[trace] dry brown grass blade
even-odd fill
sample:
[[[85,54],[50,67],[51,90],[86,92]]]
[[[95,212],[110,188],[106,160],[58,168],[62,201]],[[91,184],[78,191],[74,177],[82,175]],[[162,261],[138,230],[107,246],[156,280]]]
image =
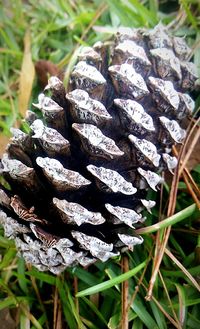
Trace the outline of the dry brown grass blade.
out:
[[[195,148],[195,146],[199,140],[200,136],[200,127],[198,127],[200,121],[200,117],[194,124],[190,130],[187,137],[184,145],[181,150],[182,156],[182,162],[180,159],[179,178],[182,173],[182,175],[187,187],[190,194],[197,205],[197,206],[200,210],[200,202],[198,198],[198,195],[200,198],[200,191],[198,187],[191,176],[187,168],[186,169],[186,164]],[[176,156],[177,156],[177,152],[175,147],[173,147],[173,151]],[[185,151],[186,149],[187,147],[187,152]],[[192,126],[193,122],[191,122]],[[195,135],[194,133],[195,130]]]
[[[187,18],[187,16],[184,10],[180,7],[180,8],[177,14],[175,19],[173,20],[167,25],[168,29],[172,29],[176,30],[180,28],[184,23]]]
[[[188,190],[192,197],[198,208],[199,210],[200,208],[200,202],[197,196],[193,190],[192,186],[191,186],[187,176],[185,172],[183,172],[183,178],[187,187]]]
[[[150,250],[149,256],[145,266],[143,270],[142,274],[139,279],[138,282],[137,286],[135,286],[135,290],[132,296],[131,297],[129,304],[128,308],[129,307],[130,308],[132,304],[133,304],[138,292],[139,292],[140,285],[142,284],[146,271],[150,261],[152,258],[152,250]]]
[[[192,197],[198,208],[199,210],[200,208],[200,202],[198,198],[199,197],[200,199],[200,191],[197,185],[193,179],[188,169],[185,167],[182,174],[184,180],[188,190]],[[176,157],[178,153],[175,147],[173,147],[173,152]]]
[[[200,126],[199,128],[198,126],[200,122],[200,118],[199,118],[192,127],[189,131],[184,144],[182,148],[180,153],[185,155],[184,156],[184,158],[182,155],[181,161],[182,159],[181,164],[179,170],[179,174],[180,176],[182,172],[186,166],[186,164],[188,161],[193,151],[196,144],[199,140],[200,136]],[[191,138],[196,128],[197,126],[198,128],[194,136],[191,141]],[[187,152],[185,152],[187,146],[189,146]]]
[[[41,325],[39,323],[35,317],[32,313],[30,313],[29,309],[26,307],[28,306],[26,306],[21,303],[20,306],[21,311],[22,311],[27,318],[32,322],[33,326],[37,329],[43,329]]]
[[[21,318],[23,313],[23,323],[24,324],[20,323],[20,327],[22,327],[22,329],[31,329],[31,323],[30,318],[26,315],[25,314],[23,309],[22,314],[20,314]],[[28,302],[24,302],[26,301],[20,303],[20,305],[21,307],[19,309],[22,307],[23,304],[24,309],[28,310],[26,311],[30,313],[30,304],[29,306]],[[14,329],[18,328],[15,325]],[[5,328],[8,329],[10,328]]]
[[[152,269],[152,273],[151,278],[149,282],[149,287],[148,292],[145,298],[146,298],[147,301],[150,301],[152,297],[152,295],[154,284],[156,280],[157,274],[159,270],[160,265],[162,258],[162,252],[163,254],[162,247],[162,239],[160,236],[160,231],[158,231],[156,235],[156,240],[154,254]]]
[[[10,101],[10,106],[12,114],[14,119],[16,119],[16,112],[15,105],[13,99],[12,93],[10,87],[11,86],[7,86],[7,91],[6,98],[8,97]],[[0,157],[1,157],[5,150],[10,138],[10,136],[5,136],[7,135],[0,134]],[[13,127],[17,127],[17,125],[15,121]],[[3,96],[0,97],[4,98]],[[5,97],[5,94],[4,95]]]
[[[190,146],[187,152],[184,156],[184,158],[181,164],[179,171],[179,175],[181,175],[182,172],[186,166],[187,161],[189,160],[190,156],[194,149],[194,148],[200,137],[200,126],[197,131],[197,132],[194,137],[192,141],[190,143],[190,136],[191,136],[193,131],[196,127],[197,123],[198,125],[200,121],[200,118],[196,123],[191,130],[190,134],[189,134],[185,144],[185,148],[187,144],[187,142]]]
[[[102,4],[101,4],[96,12],[95,16],[93,18],[88,26],[84,31],[81,37],[81,40],[84,40],[87,34],[92,27],[102,14],[107,10],[108,6],[108,5],[104,3]]]
[[[74,277],[74,295],[75,297],[78,292],[78,278],[76,277]],[[79,300],[76,296],[75,299],[75,304],[77,312],[78,314],[79,312]]]
[[[19,88],[19,96],[18,100],[19,104],[19,113],[20,113],[22,117],[24,117],[28,107],[32,91],[32,88],[35,75],[35,70],[34,65],[32,60],[31,47],[31,38],[30,31],[28,30],[25,35],[24,40],[24,51],[21,69],[20,75]]]
[[[164,231],[162,239],[160,241],[160,233],[159,231],[157,232],[156,243],[155,249],[156,253],[153,260],[152,273],[151,278],[149,282],[149,285],[146,297],[146,300],[149,301],[152,299],[153,288],[157,277],[160,266],[161,263],[163,258],[165,247],[168,241],[171,229],[171,227],[169,227],[164,230]]]
[[[128,313],[128,304],[129,306],[128,299],[129,284],[127,279],[126,281],[122,282],[122,292],[121,296],[122,300],[122,317],[120,327],[122,329],[127,329],[129,328]],[[123,273],[125,273],[129,271],[129,263],[127,255],[122,257],[122,262],[121,262]]]
[[[200,190],[193,178],[190,173],[188,169],[185,167],[183,171],[183,174],[185,174],[185,178],[186,176],[189,181],[190,185],[192,185],[192,187],[195,193],[200,197]],[[175,146],[173,146],[173,153],[177,158],[178,156],[178,152]],[[181,164],[183,163],[181,162],[180,162]]]
[[[200,285],[198,283],[188,271],[178,260],[170,251],[169,249],[165,248],[165,252],[170,258],[181,270],[187,277],[198,291],[200,292]]]
[[[30,277],[30,278],[32,285],[37,297],[37,299],[40,305],[43,312],[45,313],[45,308],[42,301],[38,287],[36,281],[35,277],[31,276]],[[45,324],[47,329],[50,329],[48,319],[46,319]],[[32,266],[28,264],[27,267],[29,271],[31,270]]]
[[[156,298],[152,295],[151,298],[155,303],[160,310],[165,316],[173,325],[174,327],[178,329],[183,329],[179,327],[179,323],[178,325],[175,320],[168,314]],[[148,289],[142,281],[141,284],[148,294]]]
[[[54,300],[53,317],[53,329],[61,329],[63,328],[62,319],[62,312],[61,305],[58,293],[58,290],[56,286],[55,289],[54,296]]]
[[[191,59],[199,48],[200,48],[200,40],[197,40],[195,44],[194,42],[193,48],[192,46],[191,52],[188,59],[191,60]]]
[[[200,196],[200,190],[197,185],[190,173],[187,169],[186,167],[184,171],[186,176],[189,180],[189,181],[193,188],[195,193],[198,194],[199,198]]]
[[[163,233],[162,240],[159,239],[160,235],[160,232],[157,232],[158,239],[157,237],[156,240],[156,249],[157,253],[155,256],[153,261],[152,274],[149,284],[148,292],[147,293],[146,300],[151,300],[152,296],[153,289],[158,273],[164,254],[165,248],[167,244],[169,237],[171,229],[171,227],[169,227],[165,229]],[[169,199],[168,209],[167,213],[167,217],[171,216],[174,214],[176,203],[176,198],[178,186],[179,178],[180,176],[179,165],[178,165],[175,171],[175,173],[172,182]],[[180,164],[181,158],[183,154],[184,146],[182,146],[182,147],[179,154],[178,164]]]
[[[72,69],[74,66],[77,59],[78,54],[79,44],[77,44],[74,48],[71,53],[67,56],[69,60],[67,67],[66,67],[63,79],[64,85],[66,89],[67,89]],[[107,5],[105,4],[101,4],[97,10],[96,13],[88,26],[84,31],[81,36],[80,40],[84,40],[88,33],[95,23],[104,12],[107,8]],[[63,69],[64,66],[66,66],[66,59],[65,57],[63,61],[62,59],[58,65],[57,65],[60,70]],[[70,64],[71,61],[71,66]]]
[[[175,171],[170,192],[168,209],[167,213],[167,217],[171,216],[174,214],[176,203],[176,198],[178,186],[179,179],[182,172],[185,168],[187,162],[199,138],[199,132],[196,134],[194,136],[189,149],[185,156],[185,151],[186,147],[189,142],[194,130],[199,123],[198,119],[193,126],[189,132],[184,144],[180,149],[178,165]],[[162,240],[160,240],[160,232],[157,232],[156,244],[155,251],[156,251],[153,263],[152,271],[152,275],[150,281],[148,290],[146,298],[147,300],[151,300],[154,285],[165,251],[166,246],[170,235],[171,227],[169,227],[164,230]],[[193,192],[192,195],[197,203],[199,204],[198,200]],[[189,185],[189,192],[191,189]]]
[[[10,138],[9,136],[6,136],[2,134],[0,134],[0,157],[2,156],[5,151],[5,150]]]
[[[152,274],[149,285],[149,290],[145,300],[149,301],[151,299],[154,283],[156,279],[157,273],[157,272],[159,269],[159,262],[154,261],[158,259],[160,259],[159,256],[160,252],[162,249],[162,236],[160,233],[160,231],[158,231],[156,235],[155,249],[154,252],[153,262],[152,269],[152,273],[156,273],[154,274]],[[159,222],[162,218],[162,207],[163,189],[163,185],[161,186],[160,197],[159,216]]]
[[[180,328],[178,329],[182,329],[181,325],[178,318],[173,306],[172,301],[171,303],[171,299],[169,295],[168,290],[162,275],[160,271],[160,269],[158,273],[164,289],[165,293],[167,297],[167,299],[169,303],[169,305],[173,314],[174,318],[177,323],[177,326]]]

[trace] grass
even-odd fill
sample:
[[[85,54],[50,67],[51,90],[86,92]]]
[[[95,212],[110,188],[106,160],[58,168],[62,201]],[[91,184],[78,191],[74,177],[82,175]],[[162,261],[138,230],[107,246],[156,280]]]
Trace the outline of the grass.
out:
[[[199,193],[200,165],[196,164],[190,173],[186,168],[186,160],[190,161],[191,152],[199,135],[199,121],[196,116],[190,129],[196,132],[184,143],[190,146],[185,153],[180,152],[181,166],[177,169],[171,184],[165,183],[159,193],[151,192],[150,198],[156,200],[158,205],[147,218],[145,226],[137,231],[144,237],[144,244],[136,247],[133,252],[128,252],[120,259],[111,260],[105,263],[97,263],[86,269],[79,267],[72,268],[57,277],[49,273],[42,273],[33,268],[25,266],[23,259],[17,257],[14,242],[3,237],[3,232],[1,228],[0,243],[1,260],[0,267],[0,312],[7,309],[8,317],[15,317],[16,329],[45,329],[84,328],[99,329],[103,328],[162,329],[172,328],[195,329],[200,327],[199,307],[200,303],[199,285],[200,279],[200,235],[199,230],[200,218],[198,209],[200,197]],[[92,44],[98,40],[105,40],[120,25],[135,27],[153,27],[160,21],[169,26],[177,36],[185,36],[194,51],[194,60],[200,72],[200,5],[198,0],[162,1],[115,0],[99,1],[76,0],[31,1],[10,0],[0,4],[0,122],[1,134],[0,138],[2,149],[8,140],[11,126],[19,126],[26,110],[36,99],[38,92],[42,90],[36,77],[33,63],[41,59],[56,63],[59,70],[64,73],[65,82],[67,83],[72,66],[76,59],[79,47]],[[195,95],[197,111],[200,103],[200,96]]]

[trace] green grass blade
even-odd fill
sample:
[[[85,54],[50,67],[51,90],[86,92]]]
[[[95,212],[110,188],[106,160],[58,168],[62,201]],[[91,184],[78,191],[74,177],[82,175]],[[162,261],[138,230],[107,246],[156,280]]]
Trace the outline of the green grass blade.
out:
[[[88,306],[96,315],[104,325],[107,325],[107,322],[100,311],[98,309],[92,301],[85,297],[82,297],[82,299]]]
[[[23,296],[8,296],[10,297],[6,297],[4,300],[0,300],[0,310],[1,310],[8,307],[18,306],[21,302],[25,302],[27,303],[30,299],[29,297],[25,296],[21,297]]]
[[[80,267],[78,267],[73,270],[73,274],[83,282],[87,284],[88,285],[94,285],[98,284],[99,280],[100,282],[102,278],[102,275],[100,278],[96,276],[88,271],[84,269],[79,266]]]
[[[131,307],[141,320],[146,326],[149,329],[160,329],[156,324],[155,320],[153,318],[147,310],[147,305],[143,304],[141,300],[138,295],[137,296],[131,306]]]
[[[142,4],[141,1],[135,0],[130,0],[126,2],[128,7],[130,7],[132,10],[137,12],[137,14],[143,18],[143,22],[144,26],[149,26],[147,25],[153,26],[157,24],[158,22],[156,15],[156,12],[154,12],[150,10],[146,9],[148,8]]]
[[[162,269],[162,273],[164,276],[168,276],[181,278],[185,278],[185,275],[182,271],[178,270],[174,270],[174,271]],[[198,276],[200,272],[200,265],[190,268],[188,268],[187,271],[193,276]]]
[[[25,276],[25,264],[23,259],[21,258],[20,257],[18,261],[17,274],[19,285],[23,292],[28,295],[28,287],[27,283],[28,281]]]
[[[26,275],[35,277],[36,278],[51,285],[55,285],[56,281],[56,279],[53,275],[40,272],[35,269],[30,270],[32,271],[28,271],[27,270]]]
[[[149,304],[151,308],[153,313],[159,329],[167,329],[167,325],[165,321],[164,315],[163,314],[159,309],[156,304],[152,301],[150,301]]]
[[[175,283],[176,288],[178,292],[179,306],[179,312],[178,317],[182,328],[186,328],[185,327],[184,323],[185,325],[186,315],[186,292],[183,286],[177,283]]]
[[[144,328],[143,323],[139,317],[137,317],[133,322],[132,329],[143,329]]]
[[[192,12],[191,11],[190,9],[191,1],[189,0],[190,1],[186,0],[180,0],[180,2],[182,5],[191,24],[192,24],[193,28],[197,29],[197,24]]]
[[[16,249],[12,248],[9,248],[5,254],[1,262],[0,266],[0,270],[1,270],[7,267],[12,261],[16,254]]]
[[[5,248],[13,247],[14,249],[15,245],[15,244],[13,240],[10,240],[2,236],[0,236],[0,247]]]
[[[195,329],[200,328],[200,320],[191,314],[189,312],[188,315],[187,328],[191,329]]]
[[[28,316],[22,311],[21,310],[19,319],[20,323],[20,329],[30,329],[30,320]],[[29,309],[29,304],[24,302],[23,301],[23,306],[27,309]]]
[[[145,267],[146,263],[146,260],[139,265],[133,269],[114,278],[110,280],[104,281],[106,282],[101,283],[89,288],[79,292],[76,295],[76,297],[81,297],[103,291],[112,287],[115,285],[116,285],[123,282],[124,281],[129,279]]]
[[[196,298],[198,299],[186,299],[185,302],[185,306],[187,306],[200,305],[200,298]],[[180,307],[179,306],[179,303],[173,303],[173,307],[176,308]]]
[[[56,279],[56,285],[58,289],[59,294],[61,301],[63,311],[65,319],[70,329],[78,328],[77,327],[77,325],[76,320],[73,315],[71,309],[69,302],[67,298],[67,295],[64,288],[63,284],[58,276]]]
[[[193,214],[195,212],[196,208],[196,204],[193,204],[184,209],[174,215],[167,218],[166,219],[148,227],[143,228],[136,230],[137,234],[147,234],[152,233],[157,231],[175,224],[187,218]]]
[[[71,311],[73,315],[76,320],[78,327],[78,328],[82,329],[86,329],[86,328],[82,322],[76,308],[71,294],[68,286],[66,282],[64,282],[63,285],[66,292],[67,298],[69,302]]]
[[[16,298],[12,296],[6,298],[5,299],[0,301],[0,310],[1,310],[8,307],[16,305]]]

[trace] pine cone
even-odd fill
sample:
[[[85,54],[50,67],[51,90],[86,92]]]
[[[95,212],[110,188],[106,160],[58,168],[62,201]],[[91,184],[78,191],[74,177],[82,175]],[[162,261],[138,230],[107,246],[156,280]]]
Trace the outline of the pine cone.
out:
[[[163,170],[173,171],[177,164],[177,159],[171,155],[171,148],[174,143],[182,143],[186,134],[180,125],[184,118],[191,114],[195,104],[187,92],[193,89],[197,77],[193,63],[187,61],[190,50],[183,39],[169,35],[163,26],[159,25],[152,30],[123,28],[119,30],[114,41],[104,43],[98,42],[92,47],[84,48],[71,75],[70,90],[66,93],[63,83],[57,77],[51,77],[47,86],[34,106],[41,111],[41,118],[29,111],[26,119],[30,126],[30,133],[25,133],[17,129],[12,129],[13,137],[1,161],[1,171],[11,189],[0,188],[1,220],[7,237],[15,239],[17,248],[27,262],[32,264],[41,271],[49,270],[54,273],[59,273],[67,267],[79,264],[86,266],[98,260],[103,262],[127,249],[132,250],[134,246],[143,242],[143,238],[135,234],[134,227],[141,224],[143,220],[141,212],[145,207],[149,212],[156,202],[145,199],[149,188],[155,190],[162,181],[160,174]]]

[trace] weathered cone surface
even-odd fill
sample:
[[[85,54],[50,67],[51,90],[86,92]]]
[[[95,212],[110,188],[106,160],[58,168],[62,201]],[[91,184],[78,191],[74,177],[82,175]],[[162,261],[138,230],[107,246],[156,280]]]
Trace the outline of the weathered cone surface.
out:
[[[98,260],[105,261],[127,249],[132,250],[135,245],[142,243],[143,239],[135,234],[134,227],[144,221],[141,212],[144,207],[149,211],[155,205],[154,201],[145,199],[148,189],[157,190],[162,180],[160,173],[166,169],[172,172],[177,164],[177,159],[171,155],[171,148],[174,143],[182,143],[187,132],[181,127],[183,119],[192,113],[195,104],[188,94],[194,87],[197,77],[193,63],[187,61],[190,50],[183,39],[169,35],[163,26],[159,25],[152,30],[126,28],[119,30],[113,42],[105,43],[98,42],[92,47],[84,48],[71,75],[70,89],[66,92],[62,83],[57,77],[51,77],[44,93],[39,95],[37,104],[32,104],[42,112],[40,117],[29,110],[26,119],[30,126],[30,134],[25,133],[17,129],[12,129],[13,137],[1,161],[0,169],[11,189],[1,187],[0,194],[1,220],[7,237],[15,239],[17,248],[27,263],[31,263],[41,271],[49,270],[54,273],[59,273],[67,267],[79,264],[86,266]]]

